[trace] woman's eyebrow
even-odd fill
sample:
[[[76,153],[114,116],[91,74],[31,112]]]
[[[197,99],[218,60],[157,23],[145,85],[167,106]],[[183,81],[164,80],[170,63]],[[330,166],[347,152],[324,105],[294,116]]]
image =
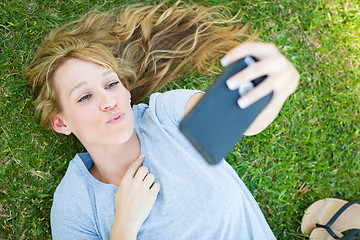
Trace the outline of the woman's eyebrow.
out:
[[[86,83],[87,82],[83,81],[74,86],[74,89],[73,87],[69,94],[70,97],[72,93],[72,92],[77,89],[81,87],[82,85],[86,85]]]
[[[108,75],[112,73],[116,73],[111,69],[107,71],[102,74],[104,76]]]
[[[69,96],[71,95],[73,91],[79,88],[83,85],[86,85],[86,81],[83,81],[74,86],[74,88],[70,91]],[[106,71],[103,73],[102,74],[104,77],[110,74],[114,73],[117,74],[111,69],[107,71]]]

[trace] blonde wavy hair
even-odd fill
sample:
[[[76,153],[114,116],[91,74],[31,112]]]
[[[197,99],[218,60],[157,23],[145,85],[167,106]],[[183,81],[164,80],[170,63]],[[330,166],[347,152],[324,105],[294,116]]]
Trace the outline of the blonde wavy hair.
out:
[[[240,43],[257,38],[250,31],[248,27],[239,24],[238,16],[232,17],[228,9],[221,7],[206,8],[196,4],[188,5],[179,2],[168,8],[163,4],[152,6],[131,5],[123,8],[105,12],[92,11],[78,20],[71,22],[53,30],[41,44],[31,63],[25,69],[25,77],[29,85],[33,87],[36,96],[34,103],[37,114],[41,116],[41,124],[45,127],[51,127],[50,116],[55,113],[61,112],[62,107],[56,96],[53,76],[57,68],[70,58],[77,58],[89,61],[114,70],[124,85],[131,92],[133,105],[137,103],[154,91],[158,90],[171,81],[180,73],[189,70],[195,70],[207,74],[218,71],[216,64],[221,56]]]

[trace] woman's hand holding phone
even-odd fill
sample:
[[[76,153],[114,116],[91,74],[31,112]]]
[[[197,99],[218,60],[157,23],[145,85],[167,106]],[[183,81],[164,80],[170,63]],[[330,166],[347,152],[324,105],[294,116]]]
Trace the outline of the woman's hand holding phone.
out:
[[[226,83],[231,90],[237,89],[243,84],[261,76],[268,76],[260,84],[240,98],[238,103],[241,108],[245,108],[272,92],[274,93],[269,103],[245,132],[244,135],[253,135],[259,133],[269,125],[276,117],[286,99],[296,90],[300,76],[298,72],[290,61],[285,56],[281,54],[277,47],[273,43],[250,42],[242,44],[228,52],[221,61],[221,62],[225,67],[236,61],[247,56],[253,56],[259,61],[255,63],[229,78]]]

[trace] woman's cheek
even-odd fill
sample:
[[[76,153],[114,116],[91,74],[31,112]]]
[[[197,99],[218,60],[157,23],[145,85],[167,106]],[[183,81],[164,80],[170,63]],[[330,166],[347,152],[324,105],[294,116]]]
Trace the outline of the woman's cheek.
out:
[[[97,110],[96,112],[95,106],[92,104],[88,104],[88,106],[82,106],[82,107],[78,109],[77,114],[76,113],[78,121],[85,123],[86,122],[93,121],[98,115],[99,114]]]

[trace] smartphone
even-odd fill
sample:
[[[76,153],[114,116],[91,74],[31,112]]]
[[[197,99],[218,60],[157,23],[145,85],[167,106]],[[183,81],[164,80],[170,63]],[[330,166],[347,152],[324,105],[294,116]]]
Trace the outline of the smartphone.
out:
[[[231,90],[227,87],[226,82],[230,77],[256,62],[256,58],[248,56],[233,63],[226,68],[223,73],[219,75],[214,83],[206,92],[206,93],[180,123],[179,129],[210,164],[217,164],[230,153],[237,142],[242,138],[243,134],[259,114],[269,102],[273,94],[272,92],[248,107],[243,109],[238,106],[237,101],[240,97],[262,82],[267,76],[260,77],[244,84],[235,90]]]

